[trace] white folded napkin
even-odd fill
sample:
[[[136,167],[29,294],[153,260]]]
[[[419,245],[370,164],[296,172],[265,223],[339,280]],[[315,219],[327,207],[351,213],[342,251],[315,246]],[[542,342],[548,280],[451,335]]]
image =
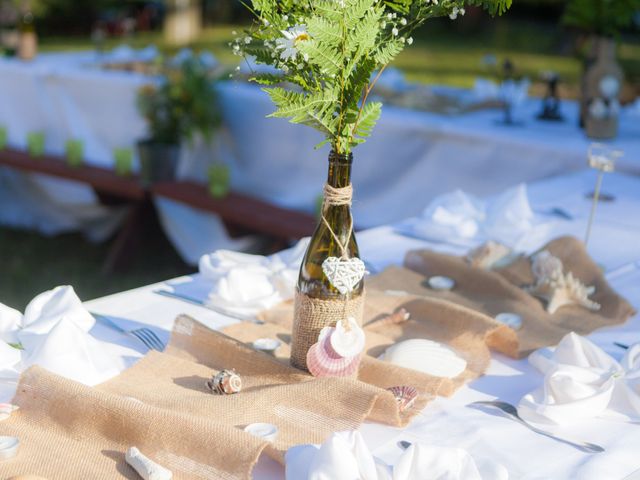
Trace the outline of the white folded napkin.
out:
[[[459,190],[435,198],[424,211],[421,217],[410,219],[400,224],[396,229],[401,233],[424,239],[466,246],[474,246],[488,240],[496,240],[513,247],[534,225],[534,214],[529,204],[525,185],[521,184],[490,200],[483,200]]]
[[[76,324],[82,331],[87,332],[94,326],[95,320],[84,307],[71,286],[60,286],[37,295],[27,306],[22,321],[22,327],[17,336],[25,349],[30,349],[35,341],[39,342],[38,336],[46,335],[65,317]]]
[[[524,78],[519,80],[508,79],[502,82],[499,87],[499,97],[510,105],[515,106],[519,105],[526,100],[531,83],[528,78]]]
[[[335,432],[321,445],[299,445],[288,450],[285,456],[286,480],[457,480],[508,480],[508,473],[504,467],[494,462],[485,459],[477,463],[464,449],[413,444],[402,454],[394,466],[389,466],[371,454],[359,431]]]
[[[268,257],[224,250],[202,256],[199,262],[199,270],[203,281],[207,282],[209,293],[206,301],[211,304],[239,314],[251,315],[274,306],[283,301],[293,298],[300,265],[308,244],[308,239],[303,239],[290,249]]]
[[[30,338],[30,346],[24,350],[22,366],[25,369],[33,365],[38,365],[54,373],[87,385],[94,385],[101,383],[118,374],[119,370],[115,367],[116,363],[110,354],[105,351],[101,343],[83,330],[72,316],[62,316],[56,324],[47,333],[34,336]]]
[[[19,349],[11,346],[3,341],[0,341],[0,378],[3,378],[7,376],[12,376],[16,371],[16,366],[21,360],[21,353]]]
[[[0,341],[11,343],[18,343],[19,341],[17,334],[18,331],[21,326],[22,318],[22,314],[18,311],[3,304],[0,304]]]
[[[475,98],[479,101],[493,100],[498,98],[500,93],[499,86],[494,81],[482,78],[475,78],[474,85],[472,90]]]
[[[636,344],[628,350],[620,363],[587,339],[574,333],[568,333],[554,350],[542,349],[530,354],[529,362],[545,374],[543,386],[523,397],[518,407],[519,415],[528,420],[540,423],[568,424],[595,417],[605,417],[635,421],[640,421],[640,344]]]
[[[68,286],[60,286],[36,296],[27,306],[24,315],[0,304],[0,338],[5,339],[9,338],[22,345],[22,351],[12,347],[0,340],[0,383],[18,375],[22,370],[36,364],[56,374],[90,385],[100,383],[119,373],[117,362],[105,351],[103,346],[88,333],[95,323],[94,319],[84,307],[72,288]],[[7,317],[11,321],[3,321]]]
[[[393,468],[393,480],[431,479],[436,480],[506,480],[510,477],[505,467],[488,459],[483,459],[477,462],[466,450],[459,448],[444,447],[427,445],[417,443],[411,445],[400,458]]]

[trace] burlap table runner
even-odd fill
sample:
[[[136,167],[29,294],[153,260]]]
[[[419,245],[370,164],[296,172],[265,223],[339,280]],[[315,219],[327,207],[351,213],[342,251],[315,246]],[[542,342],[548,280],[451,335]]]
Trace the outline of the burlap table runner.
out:
[[[363,316],[366,335],[366,348],[358,375],[359,380],[383,388],[400,385],[414,386],[422,395],[416,408],[421,408],[436,395],[448,396],[465,383],[483,374],[490,360],[489,348],[499,344],[505,350],[516,344],[517,340],[512,330],[484,315],[459,305],[438,299],[409,295],[390,295],[371,289],[369,281]],[[417,371],[395,366],[377,359],[390,345],[411,338],[426,338],[449,345],[467,360],[467,369],[455,379],[435,377]],[[293,321],[293,308],[291,303],[284,303],[279,306],[261,313],[260,318],[265,321],[265,325],[245,324],[235,324],[224,329],[225,333],[249,344],[258,338],[277,338],[285,343],[276,351],[276,358],[286,364],[289,358],[290,326]],[[410,320],[399,323],[391,323],[384,320],[391,314],[403,308],[410,314]],[[400,417],[403,424],[412,417],[413,412]]]
[[[125,462],[124,453],[129,446],[137,446],[142,452],[173,471],[175,479],[242,479],[250,477],[250,472],[266,444],[229,425],[224,425],[210,417],[189,414],[180,409],[173,410],[156,407],[127,396],[113,394],[101,389],[94,389],[52,374],[38,367],[32,367],[22,375],[14,403],[20,405],[20,410],[0,424],[0,435],[18,436],[21,444],[16,458],[0,461],[0,479],[22,474],[40,475],[50,480],[110,480],[124,478],[135,480],[140,478]],[[163,358],[163,354],[155,354],[146,359]]]
[[[175,479],[217,478],[232,479],[250,478],[252,468],[264,448],[274,459],[282,461],[284,452],[291,446],[303,443],[322,443],[332,432],[357,428],[366,419],[397,425],[403,424],[392,393],[354,379],[336,378],[316,379],[218,332],[211,331],[191,318],[183,316],[176,320],[171,342],[165,353],[152,351],[135,365],[117,377],[93,389],[62,378],[34,366],[22,376],[15,401],[21,409],[0,426],[0,435],[13,435],[21,438],[22,448],[17,458],[0,463],[0,478],[27,473],[41,475],[49,479],[88,479],[139,478],[124,462],[124,451],[130,446],[137,446],[145,454],[173,471]],[[235,368],[244,381],[241,394],[223,396],[214,395],[205,388],[205,381],[222,368]],[[241,430],[252,422],[266,422],[278,425],[279,435],[273,444],[262,441]]]
[[[595,286],[596,290],[591,298],[602,305],[599,311],[592,311],[576,305],[561,308],[553,314],[547,313],[544,302],[530,295],[520,287],[532,284],[534,280],[529,258],[524,257],[505,268],[493,272],[471,267],[463,258],[441,254],[426,250],[408,252],[405,259],[406,268],[391,267],[367,282],[368,288],[400,290],[429,298],[438,298],[470,308],[491,318],[502,312],[513,312],[523,317],[523,327],[517,331],[517,342],[496,342],[492,347],[514,358],[520,358],[538,348],[557,344],[563,336],[572,331],[585,336],[597,328],[624,323],[635,312],[633,307],[610,287],[600,269],[589,256],[582,242],[572,237],[564,237],[553,240],[543,248],[562,260],[566,272],[570,271],[585,284]],[[441,275],[453,278],[457,284],[452,291],[437,291],[430,289],[426,283],[427,277]]]
[[[164,353],[151,352],[130,369],[105,384],[92,388],[64,379],[35,366],[22,375],[15,401],[21,409],[0,425],[0,435],[19,436],[22,446],[17,458],[0,463],[0,479],[20,474],[36,474],[52,480],[139,478],[124,461],[124,451],[131,446],[136,446],[149,457],[173,471],[175,479],[248,479],[262,450],[281,462],[286,448],[301,443],[320,443],[335,431],[357,428],[365,419],[397,426],[405,425],[436,395],[448,395],[465,382],[483,373],[490,358],[486,342],[489,337],[500,337],[509,330],[468,309],[437,300],[372,294],[366,304],[367,353],[360,368],[359,380],[344,378],[315,378],[289,366],[286,345],[277,358],[254,350],[240,341],[208,329],[189,317],[181,316],[176,321],[170,345]],[[467,369],[456,379],[443,379],[388,364],[374,358],[388,346],[398,340],[415,337],[428,337],[450,344],[469,361]],[[242,393],[217,397],[206,390],[205,381],[222,368],[235,368],[243,380]],[[243,324],[228,328],[227,332],[247,342],[262,336],[277,336],[285,340],[290,339],[290,329],[274,323],[265,325]],[[413,408],[401,413],[393,396],[385,387],[411,384],[421,393]],[[278,425],[279,435],[272,445],[242,431],[243,427],[252,422],[266,422]],[[412,314],[412,319],[401,324],[389,323],[385,316],[402,307]]]

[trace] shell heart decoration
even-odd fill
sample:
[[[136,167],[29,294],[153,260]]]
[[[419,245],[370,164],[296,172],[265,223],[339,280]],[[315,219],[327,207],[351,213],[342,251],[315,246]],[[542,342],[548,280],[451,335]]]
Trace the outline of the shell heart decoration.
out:
[[[310,373],[316,377],[345,377],[353,375],[357,372],[360,361],[360,355],[349,357],[343,357],[334,350],[331,344],[331,339],[332,335],[336,329],[335,327],[325,327],[321,331],[317,342],[311,346],[307,353],[307,367]]]
[[[345,322],[337,322],[336,326],[330,336],[330,342],[331,346],[336,353],[343,357],[353,357],[360,354],[364,350],[365,342],[365,334],[363,330],[357,323],[353,317],[348,317],[345,327]]]
[[[361,281],[365,273],[365,265],[363,261],[356,257],[352,258],[344,259],[336,257],[328,257],[323,261],[322,266],[323,272],[330,282],[340,293],[344,295],[352,291],[357,284]]]

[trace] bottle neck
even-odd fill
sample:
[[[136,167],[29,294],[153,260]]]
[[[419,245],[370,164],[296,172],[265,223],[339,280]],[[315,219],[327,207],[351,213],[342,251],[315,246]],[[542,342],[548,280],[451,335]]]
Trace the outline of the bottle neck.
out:
[[[351,153],[347,154],[337,154],[332,151],[329,155],[329,167],[327,183],[332,187],[337,188],[343,188],[349,186],[351,182],[351,166],[353,157]]]

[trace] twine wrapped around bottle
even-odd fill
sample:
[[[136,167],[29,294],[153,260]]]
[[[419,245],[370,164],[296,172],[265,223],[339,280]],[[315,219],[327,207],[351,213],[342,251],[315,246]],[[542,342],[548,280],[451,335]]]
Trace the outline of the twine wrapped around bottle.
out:
[[[343,321],[352,316],[361,327],[364,303],[364,292],[353,299],[349,293],[342,299],[327,299],[313,298],[296,290],[294,309],[294,320],[293,324],[290,362],[292,366],[307,371],[307,353],[311,346],[317,342],[320,332],[324,327],[335,326],[337,322]],[[347,236],[344,242],[341,241],[325,217],[326,210],[331,206],[351,205],[352,197],[352,184],[342,188],[335,188],[325,183],[321,219],[324,223],[340,248],[341,259],[349,259],[348,244],[353,232],[353,222],[351,217]]]

